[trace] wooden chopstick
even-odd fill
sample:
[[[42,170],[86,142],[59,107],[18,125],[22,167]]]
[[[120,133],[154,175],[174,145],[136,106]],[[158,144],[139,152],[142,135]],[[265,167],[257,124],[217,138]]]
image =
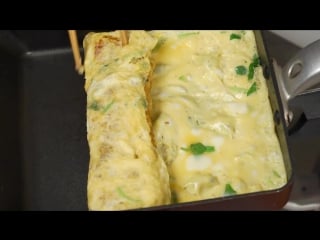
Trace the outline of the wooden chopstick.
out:
[[[80,51],[78,43],[77,35],[76,30],[68,30],[69,37],[71,45],[74,58],[75,64],[75,68],[80,75],[82,75],[84,71],[83,64],[82,66],[82,61],[80,53]]]
[[[120,37],[122,44],[122,46],[124,46],[128,44],[128,42],[127,31],[125,30],[120,30]]]
[[[83,64],[82,66],[82,61],[79,48],[76,30],[68,30],[69,37],[71,45],[75,63],[75,68],[80,75],[82,75],[84,71]],[[120,30],[120,37],[122,44],[122,46],[124,46],[128,44],[128,40],[127,31],[125,30]]]

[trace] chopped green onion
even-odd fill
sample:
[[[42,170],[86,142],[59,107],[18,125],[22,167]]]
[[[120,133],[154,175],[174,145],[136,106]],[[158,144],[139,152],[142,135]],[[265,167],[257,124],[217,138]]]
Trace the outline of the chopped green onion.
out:
[[[189,151],[192,152],[193,155],[200,155],[206,152],[213,152],[215,151],[215,147],[213,146],[206,146],[201,143],[193,143],[195,144],[191,144],[189,148],[180,148],[185,151]]]
[[[259,66],[260,64],[260,59],[258,55],[256,53],[253,58],[252,62],[249,66],[248,79],[249,80],[253,79],[255,70],[255,68]]]
[[[179,80],[186,81],[187,81],[187,77],[183,75],[179,77]]]
[[[95,100],[93,103],[88,106],[88,108],[94,110],[94,111],[98,111],[99,110],[99,106],[97,102]]]
[[[159,39],[156,45],[153,49],[152,51],[155,52],[159,50],[163,45],[166,41],[166,38],[163,38],[163,37]]]
[[[141,202],[141,200],[135,199],[130,197],[123,191],[121,187],[118,187],[117,190],[117,192],[121,197],[133,202]]]
[[[246,95],[247,91],[247,90],[248,89],[235,86],[231,86],[233,87],[229,87],[229,89],[237,93],[245,93]]]
[[[114,103],[114,101],[112,101],[104,107],[102,108],[102,112],[105,113],[109,110]]]
[[[237,34],[232,33],[230,36],[230,40],[237,39],[241,39],[241,36]]]
[[[254,66],[254,67],[258,67],[260,64],[260,59],[258,55],[256,53],[253,58],[253,62],[252,62]]]
[[[99,73],[103,71],[105,71],[105,69],[111,64],[105,64],[99,69]]]
[[[247,92],[247,96],[248,96],[257,91],[257,85],[255,81],[250,87]]]
[[[254,65],[252,62],[249,66],[248,76],[248,80],[252,80],[254,76],[254,70],[255,72]]]
[[[182,33],[178,35],[178,38],[182,38],[187,37],[194,35],[198,35],[200,33],[198,32],[189,32],[185,33]]]
[[[237,193],[232,187],[229,183],[227,185],[226,183],[224,195],[227,196],[238,194]]]
[[[214,146],[206,146],[206,152],[214,152],[215,150]]]
[[[275,176],[279,178],[281,178],[280,174],[276,171],[274,170],[272,171]]]
[[[102,110],[103,113],[107,112],[110,108],[113,105],[114,101],[112,101],[104,107],[99,106],[99,104],[95,101],[90,105],[89,104],[88,108],[93,110],[96,111]]]
[[[235,72],[239,75],[246,75],[247,74],[247,70],[245,66],[241,65],[239,67],[238,65],[235,69]]]
[[[177,203],[178,203],[178,197],[176,193],[176,192],[173,191],[171,194],[171,203],[174,203],[172,204]]]
[[[148,104],[145,98],[143,97],[141,97],[140,100],[141,103],[144,108],[147,108]]]

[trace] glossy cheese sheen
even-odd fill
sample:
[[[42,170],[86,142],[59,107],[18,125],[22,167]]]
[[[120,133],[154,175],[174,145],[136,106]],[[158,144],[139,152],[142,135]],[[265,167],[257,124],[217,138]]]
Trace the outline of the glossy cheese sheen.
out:
[[[153,130],[158,150],[167,164],[170,176],[171,189],[178,202],[185,202],[227,196],[226,187],[229,184],[237,194],[275,189],[284,185],[287,180],[284,164],[278,140],[275,133],[273,120],[266,83],[260,66],[255,68],[253,80],[248,80],[248,74],[242,75],[237,74],[236,66],[245,66],[248,73],[250,65],[257,53],[254,35],[252,31],[152,31],[152,35],[158,38],[161,43],[153,52],[152,56],[157,65],[153,75],[152,97],[153,103]],[[215,146],[215,151],[196,155],[182,149],[199,142],[207,146]],[[247,96],[248,91],[254,82],[258,89]],[[242,38],[229,40],[232,33],[238,34]]]
[[[147,83],[151,68],[149,57],[152,49],[158,41],[143,31],[135,31],[130,34],[129,45],[121,46],[119,31],[107,33],[91,33],[87,35],[84,41],[85,55],[86,53],[85,63],[87,102],[87,136],[90,149],[90,160],[87,190],[88,204],[89,210],[115,210],[134,209],[162,205],[170,203],[169,175],[165,164],[161,156],[157,154],[156,150],[152,143],[150,134],[151,130],[147,119]]]

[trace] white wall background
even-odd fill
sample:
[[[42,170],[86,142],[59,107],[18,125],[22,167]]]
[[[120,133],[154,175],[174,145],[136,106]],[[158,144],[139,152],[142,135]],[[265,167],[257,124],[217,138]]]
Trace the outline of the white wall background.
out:
[[[301,47],[303,47],[319,39],[320,39],[320,30],[272,30],[270,31],[292,42]]]

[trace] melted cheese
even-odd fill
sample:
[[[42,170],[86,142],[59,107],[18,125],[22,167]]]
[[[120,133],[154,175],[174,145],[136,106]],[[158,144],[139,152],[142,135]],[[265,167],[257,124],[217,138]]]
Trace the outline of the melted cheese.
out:
[[[265,80],[260,66],[256,67],[253,80],[249,80],[247,75],[238,75],[234,69],[238,66],[245,66],[247,70],[254,56],[257,52],[253,31],[154,31],[150,33],[159,39],[158,46],[153,52],[153,58],[157,66],[153,75],[152,99],[153,103],[153,130],[158,150],[168,166],[171,182],[171,189],[176,195],[178,202],[185,202],[220,197],[226,195],[225,189],[228,184],[239,194],[278,188],[284,185],[287,179],[279,143],[275,133],[271,109],[268,99],[268,92]],[[205,153],[201,155],[195,155],[182,149],[198,142],[215,147],[215,151]],[[247,96],[247,91],[255,81],[258,90]],[[240,35],[241,39],[229,40],[232,33]]]

